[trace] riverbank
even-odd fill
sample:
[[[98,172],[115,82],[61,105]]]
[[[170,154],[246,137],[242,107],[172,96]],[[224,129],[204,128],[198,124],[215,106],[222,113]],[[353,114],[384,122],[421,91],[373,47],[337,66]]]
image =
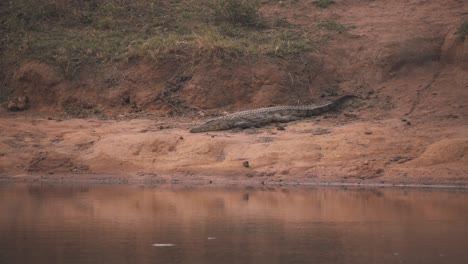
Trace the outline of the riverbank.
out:
[[[343,109],[343,113],[330,113],[320,117],[290,123],[281,131],[274,125],[262,128],[234,131],[225,131],[194,134],[188,132],[188,128],[202,120],[150,116],[117,120],[83,119],[61,119],[38,117],[17,117],[1,116],[0,121],[0,175],[4,181],[61,181],[174,183],[190,182],[207,183],[237,182],[265,184],[315,184],[418,185],[468,186],[467,125],[458,125],[446,120],[435,120],[437,126],[428,122],[405,121],[395,118],[367,120],[363,118],[350,118],[351,113]]]
[[[165,1],[159,5],[149,1],[101,1],[68,3],[48,0],[37,4],[27,1],[0,4],[6,38],[0,48],[5,55],[0,61],[0,175],[4,180],[22,181],[175,182],[247,182],[271,184],[334,184],[468,186],[468,24],[468,1],[451,2],[410,0],[332,1],[321,7],[313,1],[262,1],[248,8],[250,16],[235,22],[219,13],[219,9],[205,1]],[[191,134],[188,129],[211,118],[243,110],[273,106],[319,104],[344,95],[356,95],[334,112],[278,126],[273,124],[263,128]]]

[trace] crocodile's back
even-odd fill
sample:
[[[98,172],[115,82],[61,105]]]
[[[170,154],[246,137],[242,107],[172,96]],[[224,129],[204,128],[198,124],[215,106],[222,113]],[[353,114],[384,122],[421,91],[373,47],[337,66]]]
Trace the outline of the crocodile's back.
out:
[[[299,113],[305,116],[307,113],[307,111],[312,111],[330,105],[334,103],[329,101],[321,104],[316,104],[296,106],[278,106],[261,108],[236,112],[228,115],[207,120],[207,121],[227,119],[234,119],[242,117],[248,117],[264,115],[274,113]]]

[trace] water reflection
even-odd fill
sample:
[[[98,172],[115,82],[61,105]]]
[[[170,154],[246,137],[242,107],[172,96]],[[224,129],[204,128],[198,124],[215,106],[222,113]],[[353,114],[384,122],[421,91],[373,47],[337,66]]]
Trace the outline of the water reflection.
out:
[[[463,190],[346,189],[340,188],[258,188],[162,186],[0,184],[0,263],[400,263],[468,263],[468,253],[465,248],[468,243],[468,192]]]

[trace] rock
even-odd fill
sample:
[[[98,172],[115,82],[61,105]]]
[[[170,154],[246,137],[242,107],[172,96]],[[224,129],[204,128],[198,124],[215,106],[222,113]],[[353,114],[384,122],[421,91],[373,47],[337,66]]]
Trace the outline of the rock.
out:
[[[248,161],[244,161],[243,164],[243,166],[247,168],[250,167],[249,162]]]
[[[7,107],[9,111],[22,111],[27,109],[29,105],[29,98],[26,96],[19,96],[17,97],[9,100],[8,103]]]
[[[17,107],[19,111],[20,111],[24,110],[28,108],[29,98],[26,96],[19,96],[17,100]]]
[[[285,130],[285,126],[281,125],[277,125],[276,129],[277,127],[277,130],[284,131]]]

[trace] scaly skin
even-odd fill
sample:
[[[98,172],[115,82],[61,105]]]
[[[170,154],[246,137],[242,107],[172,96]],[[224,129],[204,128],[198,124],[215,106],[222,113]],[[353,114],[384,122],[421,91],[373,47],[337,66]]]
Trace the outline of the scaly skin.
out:
[[[227,130],[235,128],[240,128],[259,127],[273,123],[282,123],[289,122],[321,114],[335,108],[346,100],[356,96],[349,95],[345,95],[332,102],[331,101],[316,105],[290,106],[281,106],[262,108],[238,112],[217,118],[211,119],[200,125],[194,127],[190,129],[190,132],[197,133],[210,131]]]

